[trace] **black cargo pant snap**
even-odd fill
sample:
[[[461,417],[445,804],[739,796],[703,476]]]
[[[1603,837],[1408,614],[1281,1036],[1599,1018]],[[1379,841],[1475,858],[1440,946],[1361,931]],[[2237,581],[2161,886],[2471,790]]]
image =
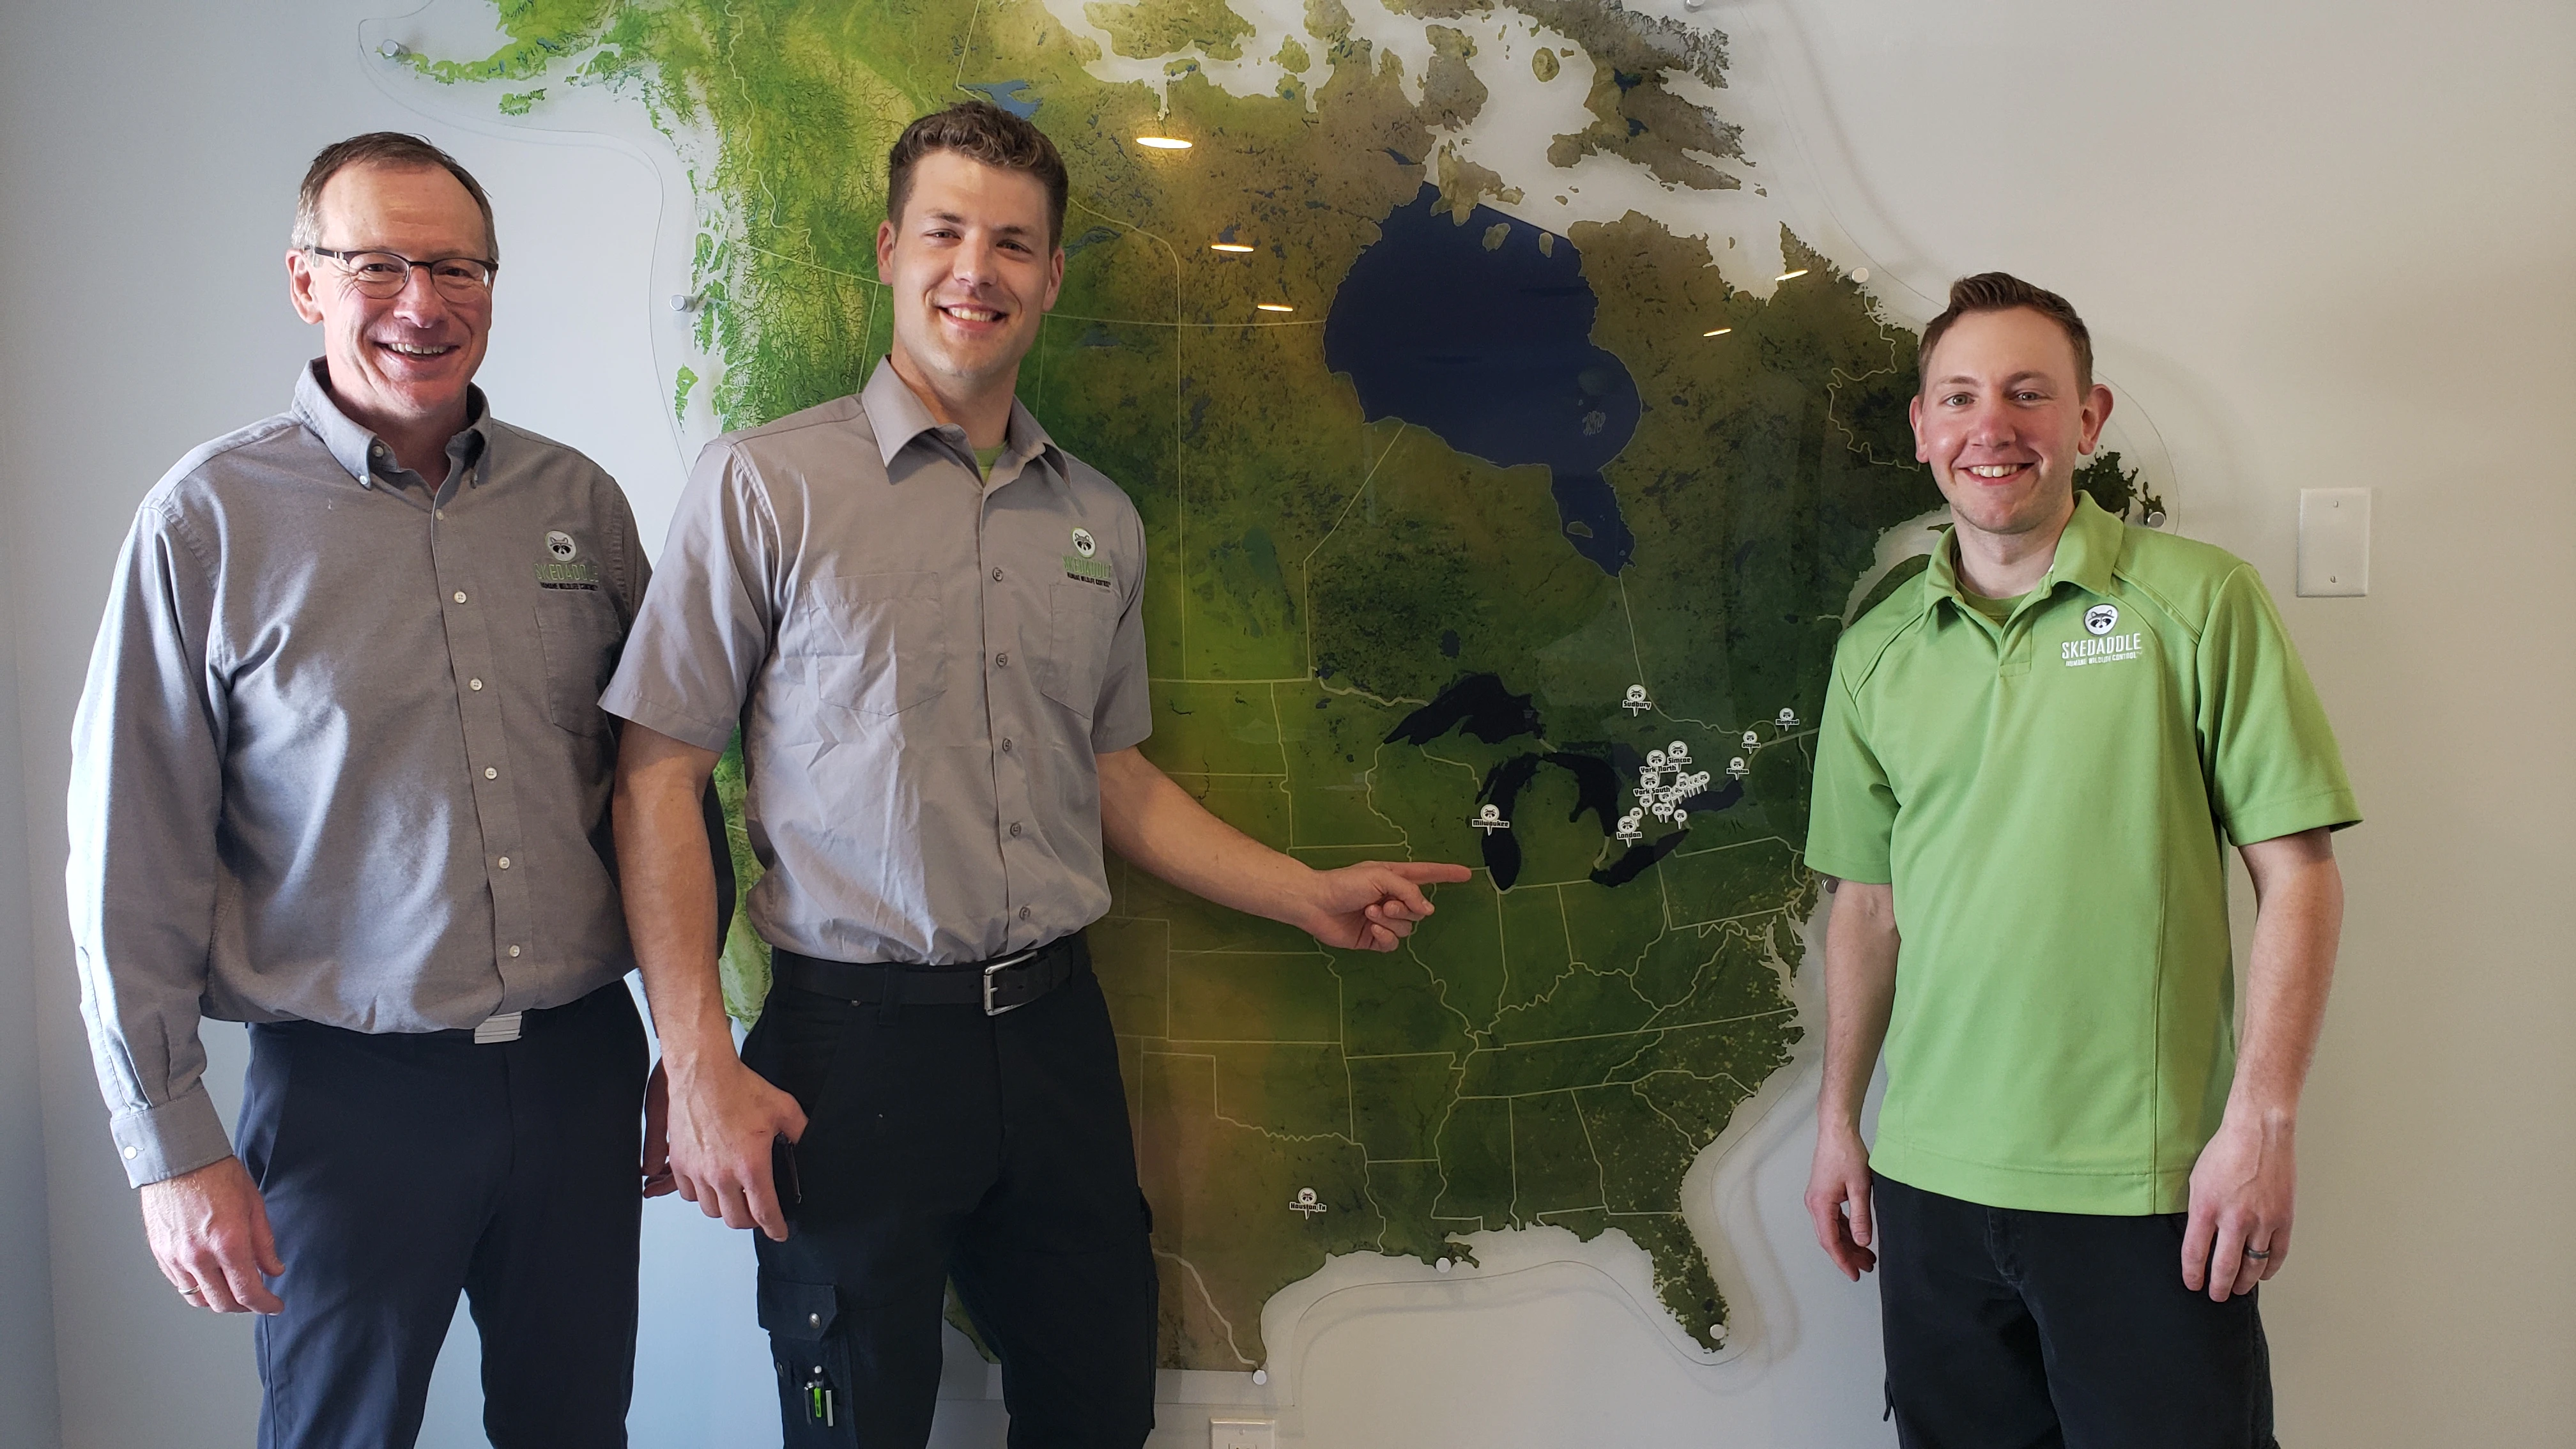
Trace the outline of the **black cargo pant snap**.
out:
[[[256,1321],[254,1335],[264,1392],[259,1435],[261,1449],[405,1449],[417,1440],[432,1370],[463,1292],[482,1338],[485,1432],[498,1449],[616,1449],[624,1444],[636,1340],[640,1117],[648,1060],[641,1023],[622,981],[559,1008],[527,1013],[519,1041],[477,1045],[467,1032],[368,1034],[309,1023],[252,1025],[240,1153],[263,1197],[286,1272],[270,1282],[285,1311]]]
[[[973,1005],[867,1005],[778,986],[744,1048],[745,1063],[797,1098],[809,1121],[794,1154],[798,1190],[784,1244],[757,1235],[760,1321],[771,1337],[787,1445],[919,1449],[930,1433],[943,1357],[941,1331],[948,1282],[1001,1365],[1012,1449],[1137,1449],[1152,1429],[1157,1285],[1113,1029],[1086,954],[1073,977],[1042,998],[996,1017]]]
[[[1879,1176],[1872,1189],[1889,1400],[1904,1449],[2275,1449],[2269,1362],[2254,1293],[2219,1303],[2183,1287],[2179,1271],[2185,1215],[2112,1216],[1997,1209],[1942,1196]]]

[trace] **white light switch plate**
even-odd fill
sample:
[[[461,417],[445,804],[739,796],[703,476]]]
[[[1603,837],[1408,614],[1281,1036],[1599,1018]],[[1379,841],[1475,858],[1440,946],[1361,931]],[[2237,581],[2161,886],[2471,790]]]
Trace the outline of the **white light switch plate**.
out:
[[[1212,1419],[1210,1423],[1211,1449],[1276,1449],[1275,1421],[1268,1419]]]
[[[2356,597],[2368,594],[2372,489],[2364,487],[2301,490],[2296,593],[2303,597]]]

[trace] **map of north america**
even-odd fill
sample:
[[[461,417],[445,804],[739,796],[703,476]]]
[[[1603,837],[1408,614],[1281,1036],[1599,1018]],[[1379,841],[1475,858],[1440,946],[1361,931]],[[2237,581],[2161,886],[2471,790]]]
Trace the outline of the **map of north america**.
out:
[[[1683,1176],[1802,1040],[1789,989],[1821,884],[1802,864],[1814,732],[1833,648],[1890,531],[1940,504],[1904,424],[1917,344],[1847,271],[1787,230],[1746,239],[1706,220],[1708,203],[1761,175],[1726,114],[1727,38],[1605,0],[1390,0],[1358,17],[1340,0],[1292,0],[1288,19],[1218,0],[799,0],[499,0],[506,45],[487,57],[411,58],[429,80],[506,86],[504,113],[542,109],[547,87],[611,87],[696,155],[699,364],[672,377],[674,407],[701,393],[725,427],[749,426],[855,389],[888,346],[889,308],[872,272],[887,145],[914,115],[977,94],[1037,121],[1072,170],[1064,294],[1021,373],[1021,397],[1061,443],[1123,485],[1145,519],[1154,760],[1223,820],[1319,868],[1372,858],[1465,861],[1478,871],[1394,954],[1330,951],[1297,932],[1204,903],[1112,861],[1115,904],[1091,938],[1116,1023],[1161,1272],[1166,1364],[1242,1372],[1268,1363],[1262,1307],[1342,1254],[1472,1265],[1471,1235],[1542,1227],[1625,1235],[1649,1255],[1663,1311],[1706,1351],[1724,1344],[1729,1311],[1683,1211]],[[1464,145],[1504,78],[1579,118],[1513,174],[1475,160]],[[1644,180],[1648,206],[1552,228],[1534,201],[1609,173]],[[729,1001],[747,1016],[766,985],[759,944],[740,926],[726,956]]]

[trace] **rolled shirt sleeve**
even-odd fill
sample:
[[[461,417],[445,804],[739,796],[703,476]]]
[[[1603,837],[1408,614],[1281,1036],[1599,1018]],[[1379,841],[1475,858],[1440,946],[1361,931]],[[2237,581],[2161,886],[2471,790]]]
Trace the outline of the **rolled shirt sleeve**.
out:
[[[1132,537],[1125,556],[1133,561],[1123,606],[1113,634],[1101,690],[1092,715],[1092,743],[1094,754],[1109,754],[1138,745],[1150,737],[1152,716],[1143,620],[1146,549],[1141,526],[1131,515]]]
[[[619,665],[600,704],[605,711],[697,748],[722,752],[732,737],[754,679],[771,653],[777,622],[778,530],[738,450],[720,441],[703,451],[676,510],[657,571],[626,641]]]
[[[131,1184],[138,1186],[190,1172],[230,1155],[231,1145],[202,1080],[206,1059],[198,1034],[216,911],[218,865],[213,847],[222,803],[225,700],[207,654],[215,575],[210,554],[174,514],[148,501],[129,530],[74,722],[68,810],[70,845],[67,884],[83,1015],[116,1142]]]
[[[2198,661],[2200,705],[2196,726],[2214,812],[2230,839],[2240,846],[2321,827],[2339,828],[2359,822],[2361,815],[2321,702],[2267,591],[2251,566],[2240,566],[2220,584],[2203,627]]]

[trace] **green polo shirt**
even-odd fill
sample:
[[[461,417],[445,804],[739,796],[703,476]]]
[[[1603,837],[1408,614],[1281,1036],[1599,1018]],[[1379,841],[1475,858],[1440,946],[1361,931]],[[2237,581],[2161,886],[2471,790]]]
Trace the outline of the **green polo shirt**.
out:
[[[2255,570],[2219,548],[2123,524],[2080,495],[2049,574],[1997,622],[1966,606],[1947,539],[1917,585],[1900,588],[1842,635],[1821,724],[1807,862],[1841,880],[1891,884],[1901,944],[1873,1169],[1917,1188],[2000,1208],[2134,1215],[2183,1211],[2192,1164],[2220,1121],[2235,1062],[2224,846],[2358,821],[2357,804],[2312,685]]]

